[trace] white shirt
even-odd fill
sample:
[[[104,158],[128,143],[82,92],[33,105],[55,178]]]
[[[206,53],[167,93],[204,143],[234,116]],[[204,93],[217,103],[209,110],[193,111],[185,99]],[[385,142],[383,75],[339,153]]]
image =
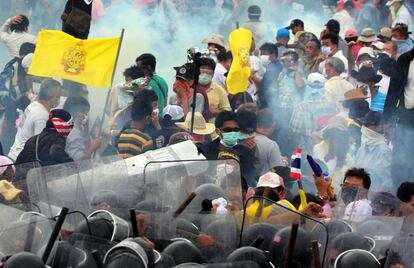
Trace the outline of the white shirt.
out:
[[[395,12],[391,10],[392,18],[393,18],[392,27],[396,27],[394,26],[398,23],[403,23],[407,25],[410,29],[412,23],[411,16],[407,8],[406,8],[403,4],[395,15]]]
[[[38,134],[45,128],[47,120],[49,119],[49,111],[39,102],[35,101],[28,106],[25,110],[22,119],[22,121],[17,131],[15,141],[9,153],[8,157],[15,161],[20,153],[23,149],[26,142],[29,138]]]
[[[10,55],[12,58],[20,56],[19,55],[19,51],[22,44],[27,42],[35,44],[36,42],[36,37],[26,32],[14,32],[16,31],[11,32],[9,31],[11,24],[11,19],[8,19],[2,26],[0,32],[0,38],[5,44],[8,50]]]
[[[409,70],[407,79],[407,83],[405,87],[404,93],[405,107],[406,109],[410,109],[414,108],[414,60],[410,62]]]
[[[334,57],[338,58],[344,63],[345,67],[345,72],[340,76],[346,76],[348,72],[348,61],[346,57],[343,54],[342,50],[339,50],[333,55],[329,57]],[[326,72],[325,67],[326,60],[322,62],[321,62],[319,66],[319,72],[326,76]]]
[[[227,70],[222,64],[218,63],[216,66],[214,73],[213,80],[213,82],[217,84],[227,91],[226,82],[226,78],[225,74],[228,72]]]

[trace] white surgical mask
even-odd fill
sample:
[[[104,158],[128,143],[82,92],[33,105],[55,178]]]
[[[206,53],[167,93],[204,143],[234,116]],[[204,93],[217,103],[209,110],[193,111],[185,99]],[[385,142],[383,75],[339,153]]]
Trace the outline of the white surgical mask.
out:
[[[327,46],[322,46],[321,49],[321,53],[326,56],[329,56],[332,52],[332,51],[331,47]]]
[[[210,82],[211,84],[212,79],[212,75],[207,73],[200,73],[199,78],[199,83],[204,86],[209,84]]]
[[[269,63],[270,65],[270,56],[268,55],[261,55],[260,58],[261,63],[265,68]]]

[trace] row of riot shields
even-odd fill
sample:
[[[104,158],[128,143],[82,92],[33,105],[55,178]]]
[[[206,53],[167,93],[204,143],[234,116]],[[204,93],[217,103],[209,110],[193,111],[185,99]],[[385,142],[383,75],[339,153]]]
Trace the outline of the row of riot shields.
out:
[[[142,173],[129,172],[131,168],[123,160],[116,158],[104,158],[82,162],[47,167],[27,168],[26,175],[13,183],[28,193],[24,209],[8,202],[1,205],[2,215],[8,215],[1,218],[0,255],[10,255],[20,251],[29,251],[40,255],[55,223],[54,219],[62,207],[68,207],[70,212],[62,228],[60,240],[68,240],[79,249],[92,247],[89,240],[72,234],[87,217],[92,222],[97,216],[112,224],[112,233],[107,237],[93,241],[94,245],[102,243],[100,248],[103,252],[129,236],[140,236],[153,242],[158,267],[172,267],[196,262],[199,267],[219,266],[231,263],[241,267],[334,267],[335,260],[342,252],[358,248],[370,252],[387,267],[398,264],[411,268],[414,263],[412,249],[414,245],[414,217],[409,215],[409,208],[387,193],[364,192],[360,189],[340,189],[331,218],[318,218],[308,213],[299,213],[292,208],[263,197],[255,196],[245,199],[241,185],[240,166],[233,160],[208,161],[204,160],[149,162]],[[61,261],[58,267],[73,267],[73,262],[66,264]]]

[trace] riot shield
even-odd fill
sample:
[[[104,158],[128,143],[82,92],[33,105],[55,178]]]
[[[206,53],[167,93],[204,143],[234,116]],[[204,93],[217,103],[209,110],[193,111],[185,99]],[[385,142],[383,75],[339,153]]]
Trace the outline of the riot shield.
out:
[[[87,215],[95,210],[102,209],[111,210],[114,214],[119,214],[125,200],[134,194],[134,185],[135,177],[128,175],[127,168],[124,162],[118,158],[110,157],[98,159],[88,160],[78,163],[68,163],[52,166],[42,167],[30,170],[27,176],[28,189],[30,200],[38,205],[43,214],[50,216],[55,216],[62,207],[66,207],[71,211],[79,211]],[[70,222],[71,215],[66,222]],[[78,222],[82,218],[77,218]]]
[[[373,192],[355,187],[350,190],[345,189],[343,193],[340,191],[338,195],[340,198],[337,206],[334,210],[334,220],[345,222],[349,225],[349,229],[331,240],[329,244],[329,258],[328,263],[333,263],[335,258],[344,251],[352,249],[360,249],[369,251],[377,258],[381,260],[385,258],[391,246],[391,242],[401,231],[403,226],[404,218],[400,217],[401,213],[401,203],[395,195],[387,192]]]
[[[243,220],[243,228],[241,233],[240,246],[253,246],[262,250],[268,252],[270,260],[275,267],[323,267],[324,263],[324,258],[327,248],[327,242],[329,239],[327,228],[323,222],[311,213],[311,209],[306,209],[306,212],[311,214],[303,214],[299,212],[293,207],[288,206],[286,201],[278,202],[265,197],[269,195],[264,194],[259,196],[253,196],[247,200],[244,207]],[[292,240],[293,236],[297,238]]]
[[[0,218],[0,257],[9,256],[24,251],[36,254],[41,257],[55,225],[55,221],[54,221],[39,213],[35,212],[26,212],[6,205],[0,204],[0,210],[2,215]]]
[[[171,255],[170,251],[175,252],[174,245],[167,247],[172,243],[184,240],[197,246],[204,262],[219,262],[224,260],[232,251],[236,249],[240,232],[240,213],[243,203],[240,170],[238,163],[231,160],[205,161],[194,160],[196,161],[179,161],[149,162],[145,169],[143,182],[144,198],[135,206],[138,223],[138,232],[141,236],[145,236],[155,242],[157,250],[161,252],[167,248],[167,255]]]
[[[27,186],[27,174],[31,169],[41,166],[36,162],[26,162],[24,163],[14,164],[10,165],[0,166],[0,170],[2,170],[2,174],[0,176],[0,186],[1,188],[0,203],[12,206],[19,209],[24,210],[31,210],[40,211],[36,204],[31,203],[28,197]]]
[[[386,257],[385,268],[396,268],[403,267],[405,268],[410,267],[414,267],[414,256],[413,252],[414,244],[414,215],[410,215],[404,219],[404,222],[401,231],[393,237],[391,244]]]

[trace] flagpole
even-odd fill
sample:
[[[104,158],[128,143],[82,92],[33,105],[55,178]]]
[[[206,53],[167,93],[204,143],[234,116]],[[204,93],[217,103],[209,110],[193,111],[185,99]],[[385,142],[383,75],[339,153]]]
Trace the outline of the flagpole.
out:
[[[120,40],[116,56],[115,63],[111,79],[111,87],[107,92],[106,100],[105,101],[105,105],[103,110],[102,117],[98,131],[97,130],[98,136],[100,136],[102,131],[105,119],[105,115],[109,102],[111,89],[113,84],[114,79],[117,66],[119,58],[119,56],[123,40],[124,36],[125,29],[123,28],[122,27],[120,38]],[[95,150],[93,157],[95,157],[96,153],[96,151]]]

